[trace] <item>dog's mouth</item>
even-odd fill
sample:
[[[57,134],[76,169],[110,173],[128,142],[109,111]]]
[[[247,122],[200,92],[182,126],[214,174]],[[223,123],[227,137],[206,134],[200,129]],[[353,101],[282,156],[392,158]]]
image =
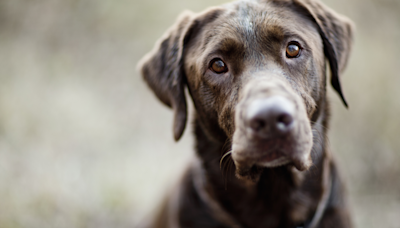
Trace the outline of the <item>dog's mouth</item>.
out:
[[[311,165],[311,161],[309,153],[297,151],[297,146],[291,144],[294,142],[278,140],[271,140],[266,143],[262,143],[262,146],[251,146],[248,144],[244,146],[234,143],[232,147],[232,158],[236,167],[236,176],[241,179],[254,179],[255,176],[265,168],[274,168],[287,165],[290,166],[294,166],[297,170],[302,171],[308,169]]]
[[[261,156],[257,161],[255,164],[262,167],[276,167],[290,163],[290,159],[281,152],[277,151],[275,151],[263,156]]]

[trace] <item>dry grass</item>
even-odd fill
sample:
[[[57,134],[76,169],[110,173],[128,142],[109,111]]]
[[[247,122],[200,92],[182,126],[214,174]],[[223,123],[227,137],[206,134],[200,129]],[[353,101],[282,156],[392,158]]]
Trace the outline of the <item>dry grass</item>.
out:
[[[0,0],[0,228],[125,227],[131,227],[152,208],[191,154],[192,141],[189,128],[178,145],[172,141],[172,113],[158,102],[142,81],[135,68],[137,62],[172,23],[183,9],[198,11],[223,2],[186,0],[158,1],[65,0],[61,1],[40,0]],[[400,1],[388,0],[325,0],[328,5],[353,19],[358,28],[352,57],[343,79],[344,89],[351,108],[346,111],[332,92],[333,116],[330,134],[331,145],[347,179],[357,227],[399,227],[398,220],[400,213],[400,89],[399,61],[400,45]]]

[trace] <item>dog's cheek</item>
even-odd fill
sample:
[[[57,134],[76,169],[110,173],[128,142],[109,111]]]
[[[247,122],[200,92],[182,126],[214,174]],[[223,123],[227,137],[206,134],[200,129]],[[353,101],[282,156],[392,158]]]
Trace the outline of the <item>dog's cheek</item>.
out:
[[[222,111],[219,115],[219,121],[218,119],[219,124],[223,130],[224,130],[228,137],[228,138],[232,139],[235,127],[234,118],[235,115],[234,114],[233,109],[230,104],[222,109]]]
[[[317,108],[322,107],[323,103],[325,99],[325,73],[324,68],[318,67],[319,66],[325,66],[323,60],[322,62],[317,58],[314,57],[314,60],[311,61],[308,79],[308,87],[307,85],[308,91],[304,91],[309,95],[303,99],[307,99],[306,108],[309,118],[312,118],[314,114],[318,115],[318,113],[314,113],[317,111]]]
[[[235,131],[235,109],[237,109],[238,103],[237,105],[238,99],[238,93],[236,87],[233,87],[230,92],[225,91],[223,98],[223,104],[220,108],[219,115],[219,123],[221,127],[225,132],[230,140],[232,138]]]
[[[203,75],[201,74],[202,70],[199,63],[196,62],[195,56],[191,55],[186,55],[185,71],[187,84],[191,95],[195,105],[197,111],[201,113],[198,114],[209,114],[215,111],[215,105],[216,101],[214,93],[210,87],[209,83],[205,80]],[[192,51],[196,54],[196,49]]]
[[[203,109],[205,109],[205,112],[210,113],[211,111],[215,111],[216,100],[214,94],[207,86],[203,85],[201,85],[199,91],[199,100]]]
[[[234,89],[228,90],[230,83],[224,83],[228,85],[217,83],[212,80],[207,80],[207,77],[203,77],[199,87],[198,92],[199,96],[195,100],[201,104],[196,106],[197,108],[201,107],[204,118],[210,120],[221,129],[230,140],[232,138],[234,130],[234,109],[236,97],[234,92]]]
[[[300,95],[304,104],[305,108],[305,110],[301,112],[305,112],[307,114],[308,118],[308,119],[312,119],[311,118],[316,109],[316,103],[313,97],[305,92],[303,90]]]
[[[203,82],[199,82],[199,86],[197,89],[194,87],[195,81],[188,82],[188,84],[191,96],[194,103],[195,108],[196,112],[196,116],[201,123],[202,128],[207,134],[210,138],[210,139],[223,142],[226,140],[225,131],[221,127],[219,123],[219,117],[217,109],[218,100],[212,90]]]

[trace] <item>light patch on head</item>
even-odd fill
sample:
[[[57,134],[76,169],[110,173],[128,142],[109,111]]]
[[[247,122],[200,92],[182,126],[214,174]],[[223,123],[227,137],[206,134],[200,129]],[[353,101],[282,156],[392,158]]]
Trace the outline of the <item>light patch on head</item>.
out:
[[[251,14],[249,10],[249,8],[255,7],[253,1],[249,1],[247,0],[245,5],[247,6],[245,7],[240,7],[238,13],[239,14],[237,18],[238,18],[237,22],[240,26],[245,32],[245,36],[254,36],[255,27],[254,24],[254,19]]]
[[[244,24],[243,25],[247,31],[248,33],[249,31],[249,33],[254,31],[254,26],[249,15],[247,15],[244,20]]]

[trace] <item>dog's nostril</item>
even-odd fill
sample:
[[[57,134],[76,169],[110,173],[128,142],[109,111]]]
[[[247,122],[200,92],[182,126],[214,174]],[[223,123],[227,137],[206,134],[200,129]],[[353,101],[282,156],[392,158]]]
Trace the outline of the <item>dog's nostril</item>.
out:
[[[254,119],[250,122],[250,126],[255,132],[256,130],[256,132],[261,130],[266,127],[266,124],[264,120],[258,119]]]
[[[293,121],[293,116],[287,113],[284,113],[280,115],[277,118],[276,126],[279,131],[283,132],[287,131],[290,127]]]

